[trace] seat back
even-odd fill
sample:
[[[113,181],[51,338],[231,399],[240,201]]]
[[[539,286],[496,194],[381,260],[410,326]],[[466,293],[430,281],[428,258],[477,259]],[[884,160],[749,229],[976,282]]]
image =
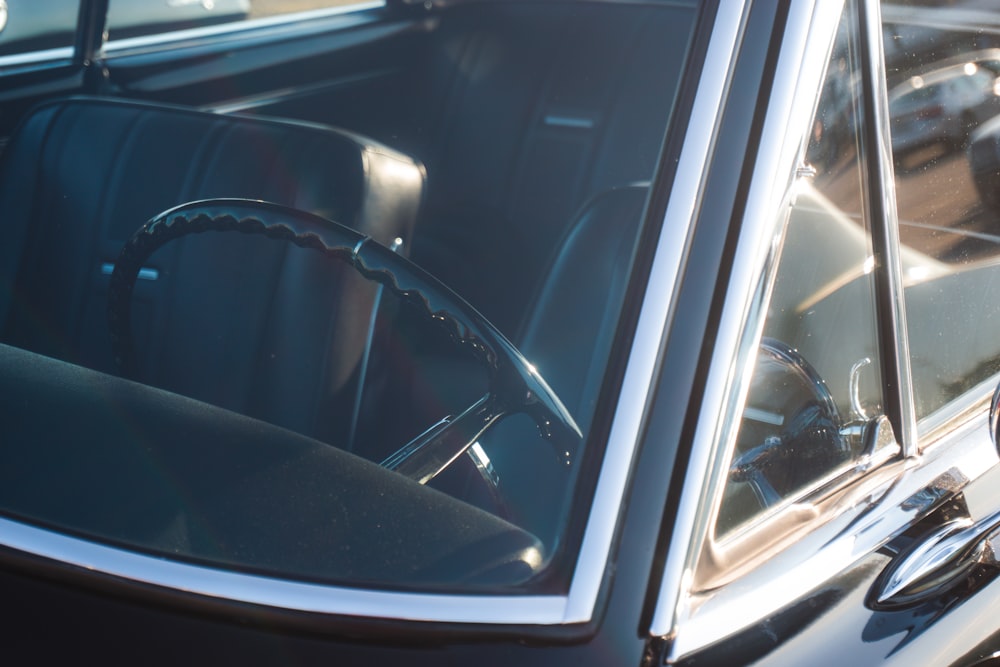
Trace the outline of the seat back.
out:
[[[641,221],[649,188],[643,184],[608,189],[587,201],[574,217],[571,225],[552,260],[518,339],[518,347],[558,395],[584,433],[589,433],[621,312],[634,252],[638,226]],[[524,416],[501,423],[488,433],[483,443],[504,487],[513,521],[544,540],[555,540],[568,506],[565,490],[579,471],[579,452],[575,464],[568,467],[539,436],[537,426]]]
[[[35,109],[12,136],[0,165],[0,207],[9,213],[2,223],[6,241],[0,249],[0,338],[3,342],[99,370],[114,372],[106,321],[106,291],[110,270],[125,240],[150,217],[177,204],[197,199],[235,197],[267,200],[332,218],[387,244],[399,237],[407,248],[423,189],[423,168],[412,159],[358,135],[324,126],[242,116],[224,116],[184,108],[99,98],[73,98],[47,103]],[[340,417],[328,411],[329,396],[347,387],[366,343],[375,287],[338,262],[281,242],[236,234],[206,233],[171,243],[152,257],[133,295],[133,329],[142,381],[309,434],[337,432],[322,422]]]

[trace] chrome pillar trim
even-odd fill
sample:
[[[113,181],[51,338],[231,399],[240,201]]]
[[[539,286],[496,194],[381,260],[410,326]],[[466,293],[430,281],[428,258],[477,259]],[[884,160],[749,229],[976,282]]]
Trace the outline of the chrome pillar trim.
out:
[[[663,337],[668,323],[691,225],[701,197],[704,176],[721,117],[722,105],[745,16],[745,0],[731,0],[720,4],[705,58],[691,114],[691,119],[676,168],[676,175],[663,224],[627,365],[592,506],[570,590],[564,623],[586,622],[591,619],[604,575],[632,461],[638,441]]]
[[[657,603],[649,630],[650,636],[666,636],[675,626],[675,606],[689,578],[687,566],[689,552],[693,547],[693,529],[702,500],[700,490],[705,478],[702,473],[707,467],[710,447],[704,447],[695,441],[684,485],[684,490],[675,520],[664,573]],[[714,137],[732,72],[731,67],[739,48],[739,40],[746,21],[749,8],[743,1],[737,6],[735,2],[721,7],[707,62],[726,74],[713,81],[710,76],[703,76],[701,85],[705,90],[693,109],[692,118],[712,120]],[[676,193],[696,193],[700,198],[704,175],[704,169],[693,170],[683,164],[677,170],[679,180],[674,189]],[[712,142],[710,135],[706,142],[697,146],[702,165],[707,165]],[[682,213],[689,218],[695,216],[695,201],[684,205]],[[677,199],[672,197],[667,222]],[[680,181],[681,177],[691,181],[690,186],[684,186]],[[689,133],[688,142],[694,138]]]
[[[859,0],[861,12],[862,58],[867,67],[862,76],[864,89],[862,97],[867,123],[864,130],[868,150],[864,156],[871,191],[867,199],[878,209],[871,211],[873,242],[877,256],[881,251],[885,264],[884,271],[878,272],[876,281],[877,305],[881,313],[879,320],[882,349],[894,353],[883,355],[883,382],[887,384],[886,410],[890,417],[898,410],[897,437],[902,446],[904,457],[918,454],[917,433],[903,290],[903,278],[897,215],[891,141],[889,133],[890,121],[885,67],[883,55],[881,18],[879,0]]]
[[[737,413],[746,396],[766,313],[768,268],[775,260],[795,191],[793,176],[797,172],[828,57],[844,0],[791,3],[755,167],[738,245],[692,447],[692,452],[668,552],[669,556],[649,633],[656,636],[673,636],[670,652],[671,660],[705,646],[773,611],[772,601],[755,598],[758,608],[720,623],[701,623],[693,583],[700,553],[710,538],[715,510],[728,471],[728,453],[734,444],[737,426],[727,417]]]

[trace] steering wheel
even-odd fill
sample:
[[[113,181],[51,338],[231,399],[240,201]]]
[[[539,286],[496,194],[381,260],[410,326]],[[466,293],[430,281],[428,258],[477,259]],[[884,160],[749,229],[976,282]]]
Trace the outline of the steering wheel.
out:
[[[425,485],[472,446],[485,431],[509,414],[528,413],[564,463],[569,466],[582,440],[581,431],[557,395],[510,341],[460,296],[415,264],[349,227],[312,214],[266,202],[240,199],[212,199],[187,203],[161,213],[145,224],[126,242],[112,272],[109,288],[108,318],[115,361],[124,376],[134,378],[137,372],[131,328],[131,296],[140,270],[151,254],[163,245],[189,234],[211,231],[256,234],[322,253],[329,257],[347,262],[365,278],[379,283],[394,294],[418,308],[424,316],[438,323],[456,344],[469,349],[490,375],[487,393],[457,416],[443,419],[384,460],[382,465]]]
[[[729,468],[730,481],[747,483],[761,506],[765,508],[774,505],[800,488],[818,479],[852,457],[852,448],[842,432],[844,425],[835,401],[823,379],[801,355],[784,342],[764,337],[760,345],[737,448],[737,454]]]

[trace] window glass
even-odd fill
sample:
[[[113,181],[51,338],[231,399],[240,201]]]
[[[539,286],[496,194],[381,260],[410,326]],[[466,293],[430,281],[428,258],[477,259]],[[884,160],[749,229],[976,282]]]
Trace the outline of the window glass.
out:
[[[10,241],[0,280],[9,305],[0,341],[0,514],[178,560],[307,580],[381,586],[483,588],[521,586],[549,567],[548,592],[569,584],[587,518],[617,393],[605,387],[623,314],[643,219],[701,10],[692,3],[488,2],[437,6],[415,42],[407,32],[363,31],[302,74],[317,73],[322,89],[368,126],[301,123],[99,98],[59,100],[35,113],[11,139],[4,157],[28,166],[0,200],[27,240]],[[305,209],[353,228],[289,218],[259,204],[224,204],[213,231],[172,241],[127,269],[132,250],[164,227],[153,225],[135,237],[142,222],[170,209],[168,228],[181,230],[177,205],[215,197],[236,197]],[[280,44],[251,59],[262,77],[284,56]],[[378,66],[406,76],[372,76],[368,54],[379,52]],[[330,72],[364,86],[326,86]],[[225,78],[219,89],[238,90],[240,78]],[[126,272],[134,274],[134,291],[119,287]],[[170,72],[170,59],[157,58],[157,71]],[[333,249],[319,252],[320,229]],[[204,71],[225,74],[212,58]],[[265,239],[262,217],[273,223]]]
[[[905,303],[917,417],[924,433],[949,412],[940,409],[1000,371],[1000,235],[1000,37],[995,13],[964,6],[926,7],[920,3],[895,0],[882,4],[891,140],[895,170],[895,186],[902,252]]]
[[[79,8],[79,0],[0,0],[0,56],[16,55],[29,52],[72,47],[75,40],[75,33]]]
[[[827,69],[827,73],[803,160],[816,173],[795,183],[798,192],[784,231],[758,354],[745,406],[717,524],[717,534],[724,534],[789,498],[808,492],[839,474],[865,453],[866,432],[882,409],[874,299],[872,247],[863,189],[863,155],[859,148],[859,83],[854,10],[847,8]]]
[[[145,0],[110,0],[108,19],[108,38],[113,40],[231,22],[242,21],[361,3],[357,0],[164,0],[155,3]]]

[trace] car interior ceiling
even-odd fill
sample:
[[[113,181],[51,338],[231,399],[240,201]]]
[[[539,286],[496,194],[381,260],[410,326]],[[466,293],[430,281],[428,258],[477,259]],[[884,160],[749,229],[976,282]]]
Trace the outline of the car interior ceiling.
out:
[[[165,435],[144,437],[165,454],[170,440],[188,438],[202,448],[208,467],[244,493],[253,475],[238,466],[226,473],[210,437],[179,435],[166,414],[198,412],[156,388],[133,402],[121,386],[106,334],[107,273],[128,236],[155,213],[192,199],[238,197],[264,199],[338,220],[388,245],[402,240],[400,251],[462,295],[516,344],[558,393],[586,433],[604,376],[648,190],[682,69],[692,8],[649,3],[461,2],[425,20],[416,48],[409,33],[398,50],[402,76],[269,107],[261,115],[223,115],[119,94],[53,100],[36,107],[19,125],[0,163],[0,207],[7,241],[0,247],[0,340],[7,370],[28,375],[27,362],[14,347],[69,363],[45,368],[33,420],[13,419],[28,439],[43,414],[87,393],[80,387],[96,382],[125,403],[153,416]],[[454,414],[482,394],[484,379],[475,364],[451,353],[446,335],[385,299],[348,266],[276,241],[234,234],[203,234],[172,244],[156,255],[147,276],[138,282],[132,308],[141,382],[309,436],[377,462],[446,414]],[[539,438],[532,422],[509,420],[482,441],[507,488],[510,505],[501,514],[523,530],[495,538],[503,565],[482,580],[497,583],[496,572],[518,571],[509,579],[523,581],[524,550],[551,551],[567,512],[567,488],[579,466],[568,471]],[[496,513],[471,467],[457,467],[436,483],[448,493]],[[76,429],[80,442],[110,460],[122,446],[101,434],[117,416],[95,409],[90,417],[70,411],[93,430]],[[319,468],[349,466],[340,455],[328,460],[307,444],[297,444]],[[148,534],[134,540],[160,549],[172,519],[165,510],[154,540]],[[363,495],[352,474],[369,480],[370,470],[337,476],[338,482]],[[276,429],[254,440],[260,453],[274,445]],[[467,544],[448,543],[458,553],[490,540],[478,533]],[[0,484],[17,496],[38,478]],[[354,578],[353,563],[322,576]],[[277,496],[294,486],[285,478],[268,487]],[[482,521],[449,505],[457,521]],[[144,494],[121,481],[113,493]],[[236,430],[253,431],[244,417],[233,417]],[[53,425],[51,440],[75,438]],[[66,397],[44,398],[59,387],[71,387]],[[193,430],[206,420],[179,419]],[[4,381],[5,391],[16,393],[15,381]],[[205,555],[239,560],[239,554]]]

